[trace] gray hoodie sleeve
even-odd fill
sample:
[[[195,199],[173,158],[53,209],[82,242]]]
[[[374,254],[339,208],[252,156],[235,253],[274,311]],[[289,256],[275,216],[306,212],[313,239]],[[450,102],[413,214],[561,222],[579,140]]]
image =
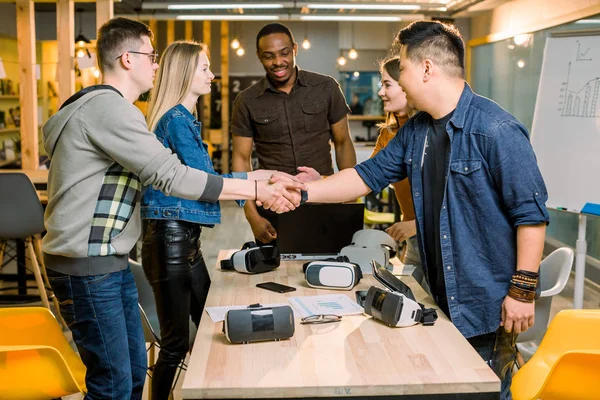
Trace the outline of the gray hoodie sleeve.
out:
[[[99,95],[85,103],[83,107],[93,109],[79,114],[87,116],[86,120],[80,119],[80,125],[89,142],[103,151],[112,159],[139,177],[143,185],[150,185],[168,195],[189,199],[216,202],[222,190],[223,184],[223,178],[183,165],[175,154],[161,144],[153,133],[149,131],[143,115],[139,109],[129,102],[125,102],[115,94]]]

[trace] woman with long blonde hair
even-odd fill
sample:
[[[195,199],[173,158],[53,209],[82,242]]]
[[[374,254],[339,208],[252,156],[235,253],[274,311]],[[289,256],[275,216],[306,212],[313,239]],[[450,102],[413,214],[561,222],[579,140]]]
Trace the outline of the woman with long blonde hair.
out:
[[[220,204],[184,199],[167,195],[150,187],[145,187],[142,198],[143,238],[142,258],[145,274],[153,288],[160,323],[161,347],[158,360],[154,368],[151,391],[153,400],[168,399],[178,365],[184,358],[189,349],[189,317],[198,327],[210,285],[210,279],[200,247],[200,235],[202,227],[211,227],[221,222]],[[149,127],[161,142],[178,156],[183,164],[215,174],[211,159],[201,137],[201,125],[194,115],[199,96],[210,93],[213,76],[211,71],[207,48],[204,44],[190,41],[177,41],[168,46],[161,60],[150,102],[147,119]],[[223,174],[223,177],[257,180],[268,180],[275,171],[258,170],[248,173]]]
[[[382,86],[378,94],[381,98],[386,116],[386,121],[378,125],[380,132],[371,158],[387,145],[414,112],[408,105],[406,95],[398,83],[400,75],[399,56],[394,56],[380,61],[381,82]],[[402,262],[420,267],[420,259],[416,235],[416,229],[415,214],[411,194],[410,185],[407,178],[392,185],[402,213],[403,219],[385,230],[398,242],[406,241],[406,250],[403,255]],[[422,276],[415,276],[421,284]],[[420,275],[423,271],[419,268]]]

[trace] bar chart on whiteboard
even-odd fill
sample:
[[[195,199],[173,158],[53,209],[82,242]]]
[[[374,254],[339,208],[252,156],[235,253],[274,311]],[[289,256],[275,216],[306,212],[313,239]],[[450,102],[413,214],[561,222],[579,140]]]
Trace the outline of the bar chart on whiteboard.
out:
[[[577,40],[577,49],[574,55],[574,60],[568,62],[565,81],[561,85],[559,100],[559,109],[561,117],[600,118],[600,103],[597,101],[600,93],[600,60],[595,60],[594,54],[595,52],[592,46],[581,43]]]

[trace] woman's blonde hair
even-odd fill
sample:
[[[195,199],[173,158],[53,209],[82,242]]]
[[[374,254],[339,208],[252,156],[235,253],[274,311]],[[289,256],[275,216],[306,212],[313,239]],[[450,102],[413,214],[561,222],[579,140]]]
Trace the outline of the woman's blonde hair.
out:
[[[156,80],[155,85],[150,94],[150,101],[148,110],[147,121],[149,129],[153,132],[161,117],[170,109],[184,100],[190,90],[194,75],[198,65],[198,56],[203,52],[208,53],[207,46],[201,43],[190,41],[177,41],[168,46],[161,58]],[[195,110],[193,112],[195,116]]]
[[[379,70],[382,77],[384,70],[394,81],[398,82],[400,75],[400,56],[391,56],[387,58],[380,61],[379,66]],[[399,128],[399,124],[396,114],[388,112],[386,115],[386,121],[377,125],[380,129],[384,128],[391,132],[395,131]],[[408,112],[409,117],[413,114],[412,110]]]

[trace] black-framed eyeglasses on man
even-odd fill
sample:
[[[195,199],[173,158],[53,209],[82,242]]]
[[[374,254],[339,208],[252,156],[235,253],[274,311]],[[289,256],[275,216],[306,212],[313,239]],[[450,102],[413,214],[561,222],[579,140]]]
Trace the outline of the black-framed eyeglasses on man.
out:
[[[117,56],[117,60],[122,57],[122,55],[126,53],[130,53],[144,55],[148,56],[153,64],[158,62],[159,54],[157,50],[150,52],[127,51],[123,53],[118,57]]]
[[[301,324],[322,324],[341,321],[342,317],[338,315],[332,314],[319,314],[317,315],[311,315],[301,319]]]

